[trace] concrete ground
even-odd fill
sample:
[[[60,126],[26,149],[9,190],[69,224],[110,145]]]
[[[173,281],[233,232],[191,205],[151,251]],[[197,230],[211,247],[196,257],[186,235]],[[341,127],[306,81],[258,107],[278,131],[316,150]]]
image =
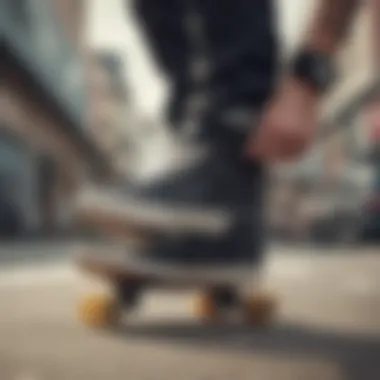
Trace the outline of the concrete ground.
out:
[[[380,256],[375,250],[357,250],[357,254],[337,251],[319,255],[312,251],[276,248],[272,250],[268,266],[267,286],[279,294],[281,302],[277,323],[272,329],[260,330],[239,326],[201,326],[187,310],[191,295],[152,291],[148,293],[140,310],[116,332],[103,332],[90,330],[81,325],[76,318],[75,305],[88,283],[72,266],[67,255],[73,248],[70,244],[58,247],[53,244],[39,247],[9,246],[0,250],[0,380],[84,380],[197,379],[324,380],[380,380]]]

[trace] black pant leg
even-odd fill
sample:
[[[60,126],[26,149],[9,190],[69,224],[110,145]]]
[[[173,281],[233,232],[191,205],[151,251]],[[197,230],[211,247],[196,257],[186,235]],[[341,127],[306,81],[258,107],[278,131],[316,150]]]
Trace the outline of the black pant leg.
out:
[[[194,0],[193,3],[196,10],[201,15],[205,45],[212,67],[210,86],[216,90],[216,95],[219,99],[219,107],[223,108],[247,105],[260,102],[268,97],[272,87],[277,67],[277,35],[273,0]]]
[[[189,67],[191,56],[191,45],[186,28],[186,1],[178,0],[134,0],[133,7],[141,29],[146,39],[152,55],[159,67],[167,77],[171,86],[171,92],[168,107],[168,118],[174,125],[181,119],[185,103],[186,98],[189,92]]]

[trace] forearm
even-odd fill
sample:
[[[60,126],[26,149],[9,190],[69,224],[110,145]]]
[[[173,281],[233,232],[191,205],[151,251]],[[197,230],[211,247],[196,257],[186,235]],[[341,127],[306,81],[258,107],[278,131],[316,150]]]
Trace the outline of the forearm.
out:
[[[361,3],[361,0],[320,0],[320,5],[315,18],[314,19],[305,42],[306,47],[320,51],[334,54],[339,48],[345,39],[354,20],[357,11]],[[376,2],[380,0],[372,0]]]

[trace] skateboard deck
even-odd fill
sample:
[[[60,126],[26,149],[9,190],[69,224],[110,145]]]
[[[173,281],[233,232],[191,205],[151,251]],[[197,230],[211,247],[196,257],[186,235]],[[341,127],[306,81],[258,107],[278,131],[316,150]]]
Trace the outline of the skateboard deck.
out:
[[[126,260],[122,261],[113,259],[106,252],[100,253],[93,250],[84,252],[77,260],[77,264],[82,271],[93,275],[109,283],[112,289],[112,294],[90,294],[83,298],[79,306],[79,317],[84,324],[94,327],[107,327],[119,324],[121,312],[135,310],[142,293],[152,288],[171,289],[196,289],[199,293],[193,308],[194,313],[204,321],[213,322],[222,320],[230,311],[239,311],[248,322],[257,325],[267,325],[272,317],[275,304],[273,297],[259,293],[241,293],[243,283],[241,273],[237,272],[235,279],[227,278],[231,269],[226,268],[226,278],[220,273],[216,276],[211,269],[197,270],[186,268],[173,270],[169,267],[162,270],[152,266],[139,266],[132,260]],[[250,273],[246,269],[245,274]],[[189,275],[184,275],[186,271]]]
[[[231,266],[227,266],[220,268],[216,266],[184,265],[156,264],[139,260],[138,253],[130,256],[127,251],[116,255],[110,254],[101,250],[87,250],[80,254],[77,259],[77,265],[83,271],[108,280],[116,279],[122,281],[126,281],[143,283],[152,286],[177,287],[182,287],[186,288],[193,287],[197,288],[208,287],[240,287],[254,277],[254,267],[250,268],[246,266],[238,268],[231,268]]]

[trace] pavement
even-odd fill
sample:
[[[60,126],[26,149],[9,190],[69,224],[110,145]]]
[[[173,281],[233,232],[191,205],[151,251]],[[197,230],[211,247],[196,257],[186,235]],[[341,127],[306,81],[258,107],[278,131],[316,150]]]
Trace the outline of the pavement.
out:
[[[75,243],[49,244],[28,246],[22,245],[0,247],[0,380],[138,380],[142,379],[193,380],[231,379],[288,380],[380,380],[380,259],[379,248],[342,250],[323,252],[305,248],[301,249],[273,247],[269,256],[266,275],[266,286],[278,294],[281,302],[276,324],[271,328],[264,330],[235,325],[213,326],[201,326],[188,311],[191,295],[186,293],[160,292],[153,290],[147,293],[141,308],[116,331],[95,331],[82,326],[76,318],[75,307],[83,292],[99,285],[76,271],[70,260],[70,253],[78,247]]]

